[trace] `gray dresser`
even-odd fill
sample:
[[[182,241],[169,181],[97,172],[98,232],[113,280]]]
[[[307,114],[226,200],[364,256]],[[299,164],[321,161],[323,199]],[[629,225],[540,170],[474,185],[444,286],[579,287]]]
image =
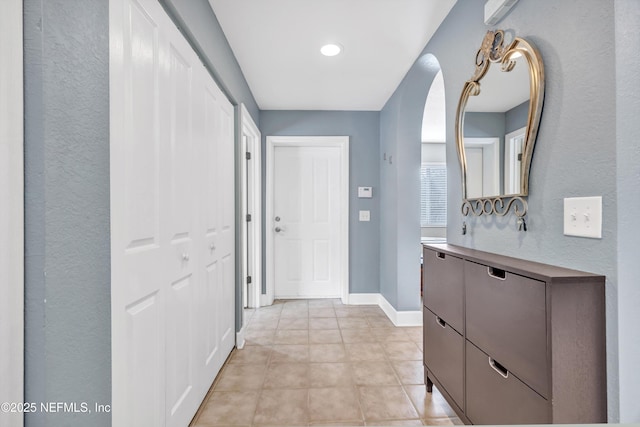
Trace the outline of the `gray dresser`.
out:
[[[425,380],[428,390],[435,384],[465,423],[480,424],[600,423],[607,421],[606,402],[605,277],[446,244],[423,245],[424,317],[424,352]]]

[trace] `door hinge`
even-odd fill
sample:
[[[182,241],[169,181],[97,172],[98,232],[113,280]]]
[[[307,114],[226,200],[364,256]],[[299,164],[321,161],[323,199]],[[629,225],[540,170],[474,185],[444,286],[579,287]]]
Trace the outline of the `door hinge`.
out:
[[[523,157],[522,153],[519,153],[517,157],[517,161],[522,161],[522,155]]]
[[[252,217],[251,214],[247,214],[246,217],[246,222],[250,222],[252,221]]]
[[[251,154],[250,152],[246,152],[245,155],[246,160],[250,160],[251,158]]]
[[[251,284],[252,282],[252,278],[251,276],[247,276],[247,284]]]

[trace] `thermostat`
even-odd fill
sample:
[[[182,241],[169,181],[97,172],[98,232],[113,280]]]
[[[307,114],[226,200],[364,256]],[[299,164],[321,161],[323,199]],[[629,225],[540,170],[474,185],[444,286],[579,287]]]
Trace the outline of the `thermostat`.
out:
[[[358,187],[358,198],[372,198],[372,187]]]

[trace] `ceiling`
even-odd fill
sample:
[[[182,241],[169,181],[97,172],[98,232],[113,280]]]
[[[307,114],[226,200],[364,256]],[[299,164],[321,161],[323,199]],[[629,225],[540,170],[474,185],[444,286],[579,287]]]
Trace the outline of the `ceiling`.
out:
[[[466,106],[465,111],[476,112],[506,112],[513,108],[530,99],[530,93],[529,68],[524,57],[520,57],[514,60],[516,64],[512,70],[508,72],[503,72],[499,63],[491,63],[487,73],[480,81],[481,93],[477,96],[470,96]]]
[[[379,111],[393,93],[422,50],[457,0],[209,0],[241,68],[260,109],[265,110],[346,110]],[[331,42],[341,44],[344,48],[340,56],[326,57],[319,52],[321,46]]]

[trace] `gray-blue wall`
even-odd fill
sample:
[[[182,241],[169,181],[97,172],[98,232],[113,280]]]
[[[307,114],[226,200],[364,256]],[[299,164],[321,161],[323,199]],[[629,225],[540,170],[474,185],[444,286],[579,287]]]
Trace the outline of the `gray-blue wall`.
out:
[[[476,112],[466,112],[464,116],[464,136],[474,138],[499,138],[501,147],[504,141],[505,129],[505,123],[506,117],[504,113]]]
[[[511,109],[504,113],[480,112],[466,112],[464,116],[464,136],[469,137],[483,138],[486,137],[499,137],[502,145],[504,142],[504,136],[509,133],[526,126],[528,118],[528,102],[519,105]]]
[[[545,63],[546,93],[543,112],[531,170],[528,223],[529,232],[517,232],[514,217],[463,217],[460,212],[461,196],[460,172],[454,142],[454,126],[447,127],[447,154],[449,189],[448,239],[450,243],[606,275],[608,407],[610,421],[620,420],[620,396],[625,402],[640,401],[639,382],[632,385],[625,379],[626,389],[619,388],[619,346],[618,323],[625,324],[624,334],[620,334],[620,350],[625,352],[626,370],[632,369],[628,358],[640,359],[638,340],[626,325],[637,321],[638,292],[630,278],[635,270],[625,267],[628,278],[622,283],[618,277],[619,261],[636,252],[627,237],[620,239],[618,216],[628,214],[617,211],[620,200],[631,207],[637,205],[637,197],[619,194],[620,189],[638,191],[638,162],[628,163],[623,171],[617,169],[617,153],[623,152],[637,156],[636,126],[616,119],[616,105],[637,108],[637,97],[616,98],[616,77],[624,76],[631,82],[638,81],[638,66],[627,72],[616,68],[616,36],[626,42],[621,47],[627,56],[638,57],[631,53],[637,46],[637,5],[631,0],[608,1],[594,0],[521,0],[499,25],[531,41],[537,46]],[[463,84],[473,73],[473,59],[488,28],[483,22],[483,2],[475,0],[459,0],[423,52],[435,55],[441,64],[445,81],[447,122],[454,123],[457,104]],[[603,196],[603,239],[588,239],[563,236],[563,199],[568,196]],[[406,117],[423,106],[402,99],[405,93],[422,90],[422,82],[405,79],[383,110],[382,117]],[[406,223],[413,224],[418,216],[412,209],[397,213],[397,217],[382,223],[381,237]],[[418,170],[418,160],[412,160],[413,143],[396,137],[399,158],[407,161],[397,169]],[[420,120],[416,119],[382,132],[381,150],[387,143],[383,140],[408,128],[419,128]],[[402,190],[406,181],[397,177],[398,206],[404,204],[401,198],[414,197],[413,193]],[[403,239],[398,232],[396,242],[399,253],[414,246],[414,239]],[[631,17],[613,16],[617,6],[633,10]],[[393,178],[381,173],[381,187],[393,186]],[[618,289],[624,289],[631,302],[619,302]],[[463,220],[469,224],[469,234],[462,236],[461,230]],[[627,231],[637,238],[637,229],[631,226]],[[401,293],[402,283],[398,279],[396,292]],[[408,75],[419,69],[420,64],[415,64]],[[616,135],[616,131],[624,132],[626,139]],[[412,256],[412,269],[418,267]],[[623,83],[626,89],[634,83]],[[396,266],[384,267],[390,271]]]
[[[637,140],[640,133],[640,88],[637,83],[640,79],[640,3],[636,0],[615,0],[616,46],[615,50],[616,82],[616,136],[600,142],[611,143],[615,140],[617,177],[617,189],[611,190],[617,197],[617,215],[611,211],[610,216],[616,215],[617,223],[618,313],[620,405],[620,422],[631,423],[640,423],[640,370],[637,365],[640,358],[640,336],[637,325],[640,325],[640,288],[638,280],[640,276],[640,264],[638,260],[638,242],[640,242],[640,230],[636,223],[636,215],[640,210],[640,145]]]
[[[399,311],[419,310],[421,305],[420,291],[420,195],[421,132],[424,107],[429,88],[440,68],[438,61],[431,55],[425,52],[415,63],[380,113],[380,170],[381,204],[380,287],[382,295]],[[451,90],[444,73],[446,98],[449,99]],[[447,123],[454,123],[451,117],[447,116]],[[447,158],[454,158],[451,153],[447,152]],[[447,134],[447,141],[452,137]]]
[[[512,132],[523,127],[527,126],[529,106],[529,102],[525,102],[509,110],[505,114],[505,133],[507,134]]]
[[[91,407],[96,403],[111,404],[110,255],[109,152],[109,105],[108,2],[96,0],[24,0],[25,125],[25,402],[87,402]],[[78,414],[61,412],[47,415],[40,411],[25,414],[25,426],[110,426],[112,417],[107,413]]]
[[[379,112],[332,111],[262,111],[260,115],[260,125],[263,141],[263,153],[266,152],[266,136],[350,136],[349,189],[349,250],[349,293],[378,293],[380,285],[377,267],[379,263],[380,196],[378,155],[379,151]],[[373,199],[357,199],[357,186],[373,186]],[[358,210],[371,210],[371,222],[358,222]],[[262,170],[263,174],[263,201],[265,196],[266,174],[265,156],[263,156]],[[263,242],[265,241],[266,225],[263,217]],[[265,249],[263,245],[263,266],[265,261]],[[263,283],[266,283],[265,273],[263,269]]]

